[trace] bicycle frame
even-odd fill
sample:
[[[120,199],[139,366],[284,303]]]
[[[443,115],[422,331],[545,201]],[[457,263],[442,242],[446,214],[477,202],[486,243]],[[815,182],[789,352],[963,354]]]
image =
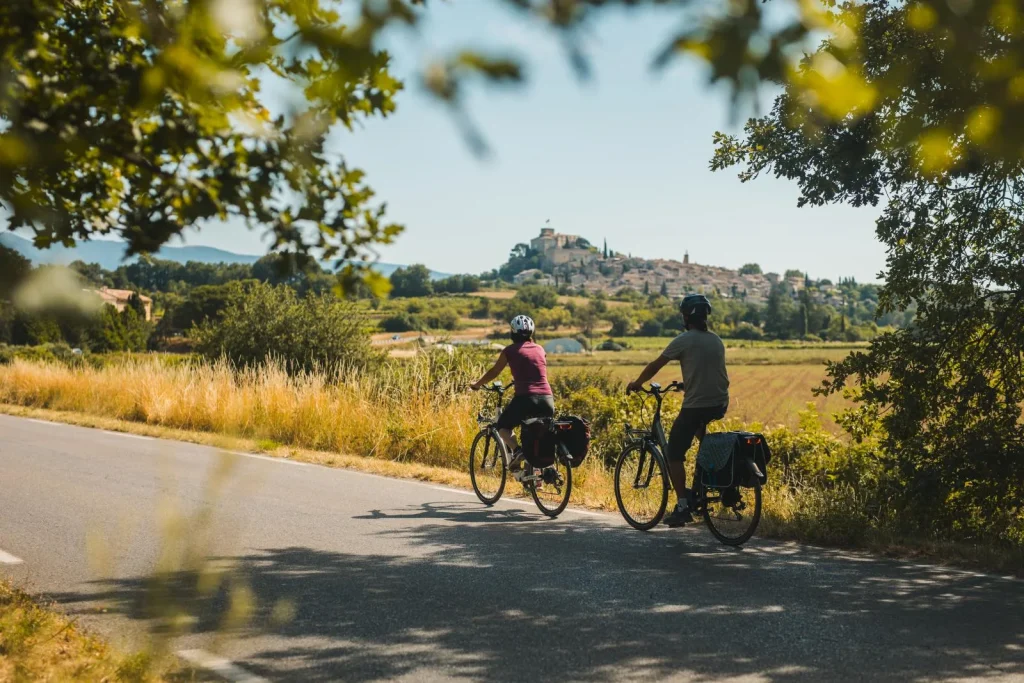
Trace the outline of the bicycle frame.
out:
[[[627,422],[626,429],[632,443],[638,443],[641,447],[641,454],[633,484],[634,488],[648,488],[654,476],[656,458],[661,458],[665,471],[669,470],[665,454],[668,449],[668,440],[662,422],[662,403],[665,394],[681,389],[676,381],[663,390],[658,384],[652,384],[650,390],[640,390],[644,393],[655,398],[656,404],[654,415],[649,429],[633,429]],[[699,491],[695,492],[697,507],[708,502],[707,493],[701,486]],[[670,477],[668,477],[667,485],[669,491],[675,490]],[[698,438],[704,438],[702,433]]]
[[[651,390],[641,390],[646,394],[655,398],[656,404],[654,415],[649,429],[635,429],[627,422],[626,430],[633,443],[638,443],[641,447],[640,460],[633,484],[635,488],[648,488],[654,475],[655,458],[660,456],[664,461],[664,454],[668,448],[667,439],[662,422],[662,405],[664,394],[675,390],[678,385],[674,382],[662,392],[660,385],[652,384]],[[667,484],[672,491],[672,485],[670,480]],[[647,461],[649,455],[651,459]]]
[[[485,415],[483,408],[477,415],[477,423],[489,432],[489,437],[495,441],[496,447],[494,452],[495,458],[500,456],[508,463],[510,459],[506,445],[498,433],[497,426],[497,420],[501,413],[504,406],[504,395],[512,386],[503,386],[500,382],[496,382],[490,386],[484,387],[484,391],[496,394],[496,405],[493,417]],[[482,464],[485,469],[495,466],[496,458]]]

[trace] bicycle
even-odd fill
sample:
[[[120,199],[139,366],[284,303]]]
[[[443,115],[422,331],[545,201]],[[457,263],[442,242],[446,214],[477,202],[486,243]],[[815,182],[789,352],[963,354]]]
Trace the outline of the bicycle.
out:
[[[572,485],[572,471],[568,452],[563,444],[557,443],[554,464],[539,470],[532,468],[520,453],[514,460],[499,435],[496,420],[503,407],[505,392],[510,388],[496,382],[483,390],[496,395],[496,409],[492,415],[481,410],[476,419],[481,426],[470,448],[469,471],[474,491],[479,500],[489,506],[494,505],[501,497],[505,488],[509,469],[515,464],[529,468],[531,472],[518,480],[529,493],[541,512],[549,517],[557,517],[568,506]]]
[[[667,450],[667,439],[661,420],[662,401],[666,394],[683,390],[682,384],[674,382],[664,388],[655,382],[639,392],[655,399],[656,405],[650,429],[636,429],[626,423],[626,445],[617,460],[614,473],[614,486],[617,505],[625,520],[635,529],[647,531],[658,525],[666,512],[669,491],[672,487],[664,454]],[[714,536],[724,544],[736,546],[746,542],[753,534],[761,519],[762,495],[760,484],[750,487],[724,490],[710,489],[701,484],[694,493],[693,513],[702,515],[707,526]]]

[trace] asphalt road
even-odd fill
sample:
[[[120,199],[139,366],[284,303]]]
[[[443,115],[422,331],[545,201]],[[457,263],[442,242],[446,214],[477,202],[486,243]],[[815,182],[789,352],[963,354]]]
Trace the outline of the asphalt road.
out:
[[[223,490],[209,503],[204,493],[221,460],[214,449],[0,416],[0,575],[54,599],[84,623],[124,646],[140,643],[152,625],[150,574],[171,537],[161,531],[161,501],[172,500],[180,512],[208,511],[213,527],[211,554],[236,559],[256,598],[254,622],[227,640],[215,634],[226,599],[222,593],[199,600],[189,587],[196,577],[186,571],[174,576],[173,600],[193,614],[192,635],[175,642],[175,649],[218,653],[225,676],[239,680],[310,681],[432,680],[639,681],[1024,680],[1024,581],[755,539],[739,551],[720,546],[702,527],[637,533],[616,516],[569,510],[555,522],[542,518],[531,504],[503,503],[488,510],[466,493],[425,484],[254,457],[237,457]],[[293,619],[274,626],[273,606],[292,605]],[[204,526],[195,522],[183,536],[200,544]]]

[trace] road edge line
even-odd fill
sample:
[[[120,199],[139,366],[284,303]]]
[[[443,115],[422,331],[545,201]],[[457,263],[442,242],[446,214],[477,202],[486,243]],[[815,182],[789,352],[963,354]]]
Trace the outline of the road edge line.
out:
[[[176,651],[177,656],[189,663],[200,668],[210,671],[233,683],[270,683],[269,680],[248,671],[227,659],[210,653],[201,649],[189,649]]]
[[[21,558],[15,556],[0,549],[0,564],[14,565],[21,564],[24,562]]]

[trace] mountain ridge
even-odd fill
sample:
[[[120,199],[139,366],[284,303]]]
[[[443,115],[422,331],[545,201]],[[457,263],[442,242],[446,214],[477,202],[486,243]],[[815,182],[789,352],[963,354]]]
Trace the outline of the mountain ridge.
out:
[[[36,265],[66,265],[76,260],[98,264],[106,270],[113,270],[122,265],[136,261],[138,257],[124,258],[124,243],[110,240],[96,240],[80,242],[74,248],[55,245],[47,249],[41,249],[33,245],[30,240],[10,232],[0,232],[0,244],[16,251]],[[218,248],[198,245],[163,246],[153,257],[184,264],[188,262],[206,263],[253,264],[263,255],[242,254]],[[387,263],[375,263],[371,267],[387,277],[404,265]],[[447,278],[449,274],[431,270],[431,278],[436,279]],[[334,265],[325,263],[325,268],[332,269]]]

